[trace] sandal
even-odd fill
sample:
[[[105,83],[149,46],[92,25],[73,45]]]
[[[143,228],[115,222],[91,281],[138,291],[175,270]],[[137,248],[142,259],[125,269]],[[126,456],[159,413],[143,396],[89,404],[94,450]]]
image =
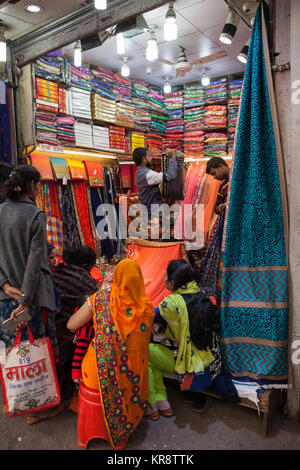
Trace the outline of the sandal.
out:
[[[150,403],[149,405],[146,409],[144,415],[147,418],[153,421],[159,420],[160,416],[157,409],[157,405],[155,404],[151,405]]]
[[[172,417],[174,414],[172,408],[170,408],[166,410],[160,410],[159,408],[159,412],[162,416],[167,417]]]

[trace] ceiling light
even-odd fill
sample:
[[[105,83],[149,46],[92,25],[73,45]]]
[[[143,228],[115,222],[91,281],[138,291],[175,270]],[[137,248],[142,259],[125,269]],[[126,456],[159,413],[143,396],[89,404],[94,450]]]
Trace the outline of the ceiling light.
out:
[[[146,68],[146,72],[147,74],[151,74],[152,72],[152,67],[151,66],[147,66]]]
[[[29,4],[24,7],[24,8],[27,12],[32,13],[39,13],[43,11],[43,7],[39,6],[41,5],[33,4]]]
[[[94,4],[96,9],[101,10],[105,10],[107,7],[107,0],[95,0],[95,3]]]
[[[146,55],[146,59],[149,61],[153,61],[157,59],[158,57],[158,53],[157,42],[156,37],[154,31],[150,31],[150,36],[147,44]]]
[[[231,44],[238,27],[240,20],[240,16],[234,11],[230,9],[224,26],[219,38],[219,40],[225,44]]]
[[[7,58],[7,48],[6,43],[7,43],[6,39],[4,35],[4,29],[3,24],[0,20],[0,62],[6,62]]]
[[[165,41],[169,41],[176,40],[177,38],[177,30],[176,15],[173,6],[173,2],[171,2],[169,6],[169,8],[167,12],[165,21],[164,26],[164,39]]]
[[[247,42],[242,49],[238,56],[238,60],[244,64],[248,63],[247,62],[247,59],[248,53],[250,42],[250,37]]]
[[[129,67],[127,63],[127,57],[123,57],[123,64],[121,70],[121,75],[124,77],[128,77],[130,75],[130,71]]]
[[[210,83],[210,79],[206,74],[208,69],[203,67],[201,70],[202,76],[201,80],[202,86],[208,86]]]
[[[168,80],[169,80],[169,77],[165,77],[166,83],[165,81],[164,89],[164,93],[167,94],[171,92],[171,86]]]
[[[81,67],[82,61],[81,46],[81,42],[80,40],[76,42],[74,48],[74,63],[75,67]]]
[[[117,53],[120,55],[124,54],[125,50],[125,43],[123,33],[119,33],[116,35],[117,47]]]

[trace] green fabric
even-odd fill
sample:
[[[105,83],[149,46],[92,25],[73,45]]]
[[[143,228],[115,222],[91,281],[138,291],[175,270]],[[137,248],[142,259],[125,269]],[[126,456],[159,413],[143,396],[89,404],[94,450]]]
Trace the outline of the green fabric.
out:
[[[175,365],[174,358],[172,351],[163,345],[150,343],[149,348],[149,358],[148,362],[149,374],[149,402],[152,404],[162,400],[167,400],[167,393],[166,388],[163,381],[164,372],[174,373],[174,369]]]
[[[214,357],[208,348],[205,352],[205,350],[198,350],[191,341],[190,335],[188,313],[185,301],[180,294],[191,294],[198,293],[199,289],[196,282],[192,281],[178,289],[176,292],[166,297],[159,305],[159,309],[161,316],[165,319],[168,324],[165,335],[170,340],[174,335],[179,347],[178,356],[175,365],[175,372],[180,375],[184,375],[187,373],[197,373],[202,372],[214,361]]]

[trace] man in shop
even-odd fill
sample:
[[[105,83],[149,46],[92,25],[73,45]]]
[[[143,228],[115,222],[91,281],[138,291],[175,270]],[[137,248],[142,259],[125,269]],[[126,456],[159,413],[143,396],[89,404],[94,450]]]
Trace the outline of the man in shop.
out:
[[[229,183],[230,169],[227,164],[225,160],[220,157],[213,157],[207,162],[206,173],[211,175],[215,179],[223,182],[220,186],[215,207],[215,211],[219,216],[225,211],[228,192]]]

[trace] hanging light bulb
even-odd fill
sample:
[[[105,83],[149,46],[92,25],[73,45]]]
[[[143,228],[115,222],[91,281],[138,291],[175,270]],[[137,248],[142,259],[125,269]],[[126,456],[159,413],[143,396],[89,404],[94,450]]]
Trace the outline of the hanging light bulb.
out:
[[[4,35],[4,26],[2,21],[0,19],[0,62],[6,62],[7,58],[7,43],[6,39]]]
[[[128,77],[130,75],[130,71],[129,67],[127,63],[127,57],[123,57],[123,64],[121,70],[121,75],[124,77]]]
[[[165,21],[164,26],[164,39],[165,41],[169,41],[176,40],[177,38],[177,30],[176,15],[173,6],[173,2],[171,2],[169,6],[169,8],[167,12]]]
[[[247,42],[243,47],[238,56],[238,60],[244,64],[248,63],[247,62],[247,58],[250,42],[250,37]]]
[[[208,69],[204,67],[202,68],[201,69],[202,76],[201,80],[202,86],[208,86],[210,83],[210,79],[206,74]]]
[[[240,21],[240,16],[234,11],[230,9],[227,17],[226,22],[220,35],[219,40],[224,43],[228,45],[232,43],[235,34]]]
[[[164,93],[167,94],[171,92],[171,86],[168,80],[169,80],[169,77],[165,77],[165,81],[166,79],[164,86]]]
[[[107,0],[95,0],[95,4],[94,4],[96,9],[101,10],[105,10],[107,7]]]
[[[79,40],[75,43],[74,52],[74,63],[75,67],[81,67],[82,60],[81,47],[81,41]]]
[[[116,35],[117,47],[117,53],[120,55],[124,54],[125,50],[125,43],[123,33],[119,33]]]
[[[157,59],[158,58],[158,54],[157,41],[154,31],[152,31],[151,30],[150,35],[147,45],[146,54],[146,59],[149,61],[153,61]]]

